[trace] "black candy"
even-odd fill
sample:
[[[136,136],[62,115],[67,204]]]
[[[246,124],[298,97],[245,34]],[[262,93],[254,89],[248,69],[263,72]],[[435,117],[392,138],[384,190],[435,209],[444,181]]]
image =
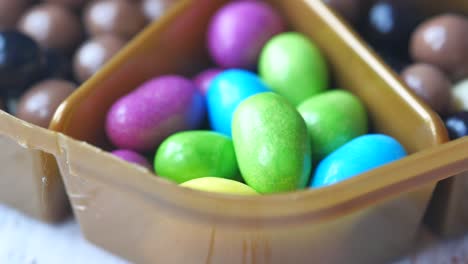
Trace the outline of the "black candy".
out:
[[[42,63],[42,79],[50,79],[54,78],[61,79],[72,79],[72,73],[71,66],[70,62],[64,54],[52,49],[48,49],[44,51]]]
[[[14,31],[0,31],[0,94],[4,96],[15,97],[20,95],[27,87],[40,78],[41,72],[41,51],[39,45],[33,40],[24,34]]]
[[[364,37],[378,50],[386,49],[391,50],[394,55],[399,54],[402,58],[408,55],[408,45],[411,34],[416,27],[422,20],[422,15],[420,15],[410,0],[379,0],[370,9],[362,30]]]
[[[445,124],[447,129],[449,133],[450,139],[456,139],[468,135],[468,112],[464,111],[465,112],[460,112],[453,115],[447,118],[446,117]]]

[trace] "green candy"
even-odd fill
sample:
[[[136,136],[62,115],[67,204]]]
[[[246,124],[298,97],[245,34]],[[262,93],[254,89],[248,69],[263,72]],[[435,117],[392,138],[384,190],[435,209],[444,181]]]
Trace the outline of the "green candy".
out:
[[[304,120],[292,104],[281,96],[271,92],[267,92],[252,96],[242,102],[235,111],[232,124],[232,132],[235,151],[241,173],[246,183],[260,193],[272,193],[292,191],[304,188],[308,181],[311,168],[311,162],[310,145]]]
[[[306,123],[311,143],[312,155],[314,160],[319,161],[332,152],[354,138],[367,133],[368,129],[368,117],[364,106],[358,98],[349,92],[342,90],[333,90],[311,97],[298,106],[298,110],[304,119]]]
[[[208,192],[213,192],[230,194],[245,195],[259,195],[256,191],[250,187],[242,183],[232,180],[220,178],[212,177],[205,177],[191,180],[183,183],[180,186]]]
[[[264,81],[268,84],[270,88],[285,97],[296,106],[306,99],[327,89],[328,85],[328,71],[326,61],[320,51],[313,42],[310,41],[308,37],[296,32],[286,32],[278,35],[272,38],[264,47],[261,53],[259,63],[259,74]]]
[[[188,131],[177,133],[167,138],[161,145],[157,151],[154,162],[154,166],[156,174],[173,181],[179,183],[202,177],[218,177],[237,180],[240,179],[240,175],[234,150],[232,140],[228,137],[218,133],[209,131]]]

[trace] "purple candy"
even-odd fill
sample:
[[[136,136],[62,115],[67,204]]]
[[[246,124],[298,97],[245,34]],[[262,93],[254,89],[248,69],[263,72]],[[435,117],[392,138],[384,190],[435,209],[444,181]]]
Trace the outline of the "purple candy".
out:
[[[222,7],[215,15],[211,21],[208,31],[208,48],[211,56],[218,65],[223,68],[242,68],[251,70],[255,69],[261,50],[267,41],[275,35],[285,30],[285,25],[279,13],[266,3],[259,1],[249,0],[230,2]]]
[[[106,129],[107,135],[113,144],[119,148],[124,149],[128,149],[141,152],[154,151],[161,142],[170,135],[178,131],[195,129],[199,127],[204,119],[205,111],[205,104],[204,99],[194,82],[182,77],[173,75],[169,75],[156,78],[146,82],[134,91],[116,101],[107,114]]]
[[[123,150],[116,150],[112,152],[111,153],[116,156],[128,162],[137,164],[149,169],[149,170],[153,170],[150,164],[145,157],[138,153],[130,150],[125,150],[121,149]]]
[[[218,68],[211,68],[201,72],[197,75],[195,76],[193,80],[199,89],[202,94],[205,95],[208,90],[209,86],[210,83],[213,78],[221,72],[223,71],[222,69]]]

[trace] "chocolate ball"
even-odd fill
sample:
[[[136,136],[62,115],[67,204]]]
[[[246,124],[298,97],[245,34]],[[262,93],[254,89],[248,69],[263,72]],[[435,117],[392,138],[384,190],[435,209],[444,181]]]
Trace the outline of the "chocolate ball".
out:
[[[368,40],[371,45],[378,50],[386,49],[391,51],[392,53],[401,57],[408,57],[408,44],[412,32],[422,20],[422,15],[419,14],[417,9],[411,1],[405,0],[379,0],[372,5],[366,18],[363,28],[363,34],[365,39]]]
[[[4,31],[0,33],[0,95],[15,97],[21,94],[25,88],[29,86],[40,78],[41,70],[41,58],[42,56],[40,47],[33,39],[22,33],[15,31]]]
[[[358,20],[360,16],[360,12],[362,9],[363,0],[323,0],[324,4],[325,3],[341,15],[349,22],[353,24],[355,24]],[[153,0],[156,1],[158,0]]]
[[[435,111],[442,115],[446,113],[449,109],[451,101],[451,83],[442,71],[432,65],[426,64],[413,64],[402,71],[401,76],[410,89],[411,89],[431,107]]]
[[[75,55],[73,63],[73,67],[75,76],[78,80],[83,82],[85,81],[94,74],[114,55],[125,45],[125,41],[115,36],[107,35],[103,35],[89,40],[82,45],[78,50]]]
[[[47,128],[56,110],[59,106],[75,89],[76,85],[68,81],[57,79],[49,79],[39,83],[30,88],[20,99],[17,106],[16,116],[21,119],[42,127]]]
[[[455,114],[449,117],[445,120],[445,125],[448,131],[450,139],[454,140],[455,139],[466,136],[468,135],[468,112],[464,111]]]
[[[449,14],[445,14],[433,18],[420,25],[412,35],[410,49],[411,55],[414,61],[432,64],[447,72],[452,80],[457,81],[468,76],[468,19],[459,15]]]
[[[15,29],[18,21],[23,13],[31,4],[31,0],[0,0],[0,30],[11,29]]]
[[[91,35],[95,36],[103,34],[109,34],[116,35],[124,39],[129,39],[145,27],[146,20],[138,5],[127,0],[97,0],[99,1],[92,2],[86,9],[84,16],[84,22],[87,30]]]
[[[45,2],[50,3],[62,5],[68,8],[78,9],[83,7],[89,0],[45,0]]]
[[[142,0],[141,3],[141,8],[144,15],[149,21],[152,21],[156,20],[167,11],[168,8],[178,0]]]
[[[60,50],[66,53],[71,52],[78,45],[81,40],[82,35],[82,31],[79,19],[75,14],[68,9],[62,6],[53,4],[41,4],[34,7],[24,14],[20,21],[18,26],[21,31],[27,34],[37,41],[43,48]]]

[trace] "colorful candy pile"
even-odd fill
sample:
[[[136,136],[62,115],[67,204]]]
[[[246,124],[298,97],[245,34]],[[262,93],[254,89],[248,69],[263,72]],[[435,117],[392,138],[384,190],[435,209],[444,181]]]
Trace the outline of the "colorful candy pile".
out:
[[[44,127],[48,127],[53,114],[62,101],[72,93],[76,87],[94,74],[135,35],[145,27],[147,23],[155,19],[176,0],[41,0],[0,0],[0,60],[0,109],[5,110],[28,122]]]
[[[332,184],[404,157],[406,152],[399,142],[389,136],[380,134],[368,134],[368,117],[364,106],[358,97],[344,90],[330,89],[328,67],[325,58],[315,44],[306,36],[297,32],[287,32],[285,22],[279,13],[265,2],[245,0],[229,2],[215,13],[207,30],[207,48],[217,67],[207,69],[190,79],[176,75],[159,76],[146,82],[114,103],[107,114],[106,131],[109,139],[118,148],[112,153],[123,159],[149,168],[153,167],[156,174],[183,186],[208,191],[241,194],[268,194],[294,191],[309,186],[314,188]],[[145,158],[154,156],[154,167]],[[207,118],[211,130],[205,129],[204,123]]]
[[[462,15],[453,13],[444,13],[431,17],[427,17],[421,12],[422,8],[414,1],[400,0],[378,0],[374,1],[354,0],[323,0],[328,4],[342,14],[363,36],[368,42],[401,77],[408,87],[444,119],[451,138],[454,139],[468,135],[468,18]],[[423,6],[423,1],[418,2]]]

